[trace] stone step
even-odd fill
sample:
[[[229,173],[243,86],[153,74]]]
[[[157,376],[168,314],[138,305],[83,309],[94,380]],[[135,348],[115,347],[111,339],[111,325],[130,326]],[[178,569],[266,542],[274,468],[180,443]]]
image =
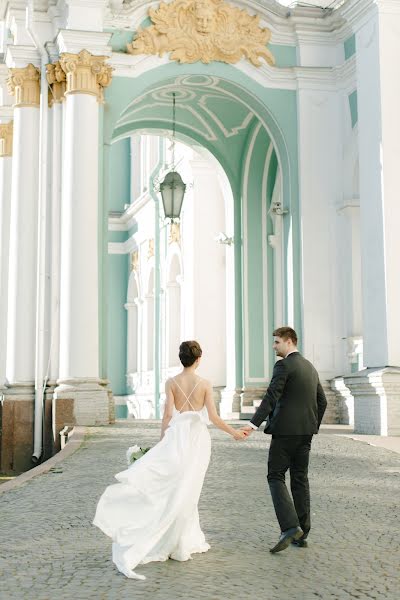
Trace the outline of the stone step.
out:
[[[256,410],[260,405],[262,401],[261,397],[260,399],[253,400],[253,405]]]

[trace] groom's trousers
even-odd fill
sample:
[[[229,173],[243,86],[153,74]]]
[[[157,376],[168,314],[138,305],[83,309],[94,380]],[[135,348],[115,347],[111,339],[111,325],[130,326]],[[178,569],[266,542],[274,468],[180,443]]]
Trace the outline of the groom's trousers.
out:
[[[300,526],[306,537],[311,527],[310,510],[310,495],[308,477],[309,454],[313,435],[277,435],[273,434],[271,442],[268,459],[268,482],[276,514],[281,530],[284,531],[293,527]],[[286,470],[290,470],[290,484],[292,496],[291,498],[285,482]]]

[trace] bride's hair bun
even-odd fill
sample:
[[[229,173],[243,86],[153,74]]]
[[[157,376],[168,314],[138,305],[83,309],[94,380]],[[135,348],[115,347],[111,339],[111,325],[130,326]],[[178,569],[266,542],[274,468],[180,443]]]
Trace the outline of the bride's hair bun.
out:
[[[194,341],[185,341],[180,344],[179,350],[179,358],[181,362],[184,367],[189,367],[193,365],[197,358],[202,357],[202,350],[198,342]]]

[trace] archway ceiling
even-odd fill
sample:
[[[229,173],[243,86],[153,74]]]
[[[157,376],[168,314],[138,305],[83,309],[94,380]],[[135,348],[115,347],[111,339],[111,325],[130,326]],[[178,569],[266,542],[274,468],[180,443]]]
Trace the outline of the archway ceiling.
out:
[[[234,173],[239,167],[248,135],[257,120],[251,106],[242,98],[238,97],[238,91],[230,82],[215,76],[191,75],[167,80],[148,89],[145,94],[135,99],[120,116],[116,125],[116,130],[128,132],[143,128],[153,122],[155,127],[171,132],[172,128],[172,101],[174,91],[176,95],[176,130],[191,138],[197,143],[215,151],[215,155],[229,164]]]
[[[229,83],[216,77],[202,76],[193,75],[188,77],[180,77],[170,80],[150,89],[142,96],[136,99],[123,113],[117,123],[117,128],[131,123],[135,127],[137,123],[150,120],[163,121],[171,128],[172,122],[172,101],[174,91],[176,95],[176,123],[189,131],[193,131],[194,136],[210,141],[226,138],[233,138],[245,132],[254,115],[250,107],[239,101],[229,88]]]

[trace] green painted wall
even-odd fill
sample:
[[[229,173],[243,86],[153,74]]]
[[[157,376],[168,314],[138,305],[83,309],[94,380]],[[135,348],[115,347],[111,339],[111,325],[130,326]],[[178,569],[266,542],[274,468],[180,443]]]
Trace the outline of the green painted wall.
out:
[[[124,211],[124,204],[130,204],[130,140],[127,138],[117,142],[110,147],[109,170],[108,211]]]
[[[116,404],[115,407],[115,415],[116,419],[126,419],[128,416],[128,408],[126,404]]]
[[[243,230],[243,242],[246,246],[247,252],[247,262],[246,266],[247,280],[247,291],[248,305],[244,325],[247,329],[248,348],[245,350],[249,357],[249,378],[263,378],[264,374],[265,353],[264,342],[264,332],[266,325],[264,314],[268,309],[264,307],[263,286],[263,221],[262,217],[263,201],[262,187],[266,154],[270,144],[270,138],[263,127],[256,133],[257,122],[248,135],[248,147],[243,162],[249,164],[247,184],[246,186],[245,171],[243,171],[243,200],[247,200],[247,231]]]
[[[112,48],[113,52],[120,52],[125,53],[126,49],[127,43],[131,43],[135,34],[133,31],[129,31],[124,29],[105,29],[106,32],[111,32],[112,34],[111,38],[109,42]]]
[[[350,94],[348,98],[349,100],[349,106],[351,115],[351,119],[352,127],[354,128],[358,121],[358,103],[357,90],[354,91],[354,92]]]
[[[293,67],[298,65],[297,54],[297,50],[296,46],[283,45],[273,44],[269,44],[268,48],[269,48],[275,58],[276,63],[276,67]]]
[[[111,242],[117,243],[121,243],[125,242],[128,238],[128,232],[126,231],[110,231],[109,229],[108,234],[108,241]]]
[[[108,256],[108,323],[107,342],[108,340],[107,356],[108,376],[114,395],[125,395],[127,392],[125,375],[126,371],[127,327],[127,312],[125,308],[129,271],[129,255],[112,254]]]
[[[345,60],[347,60],[353,56],[356,52],[356,38],[354,33],[352,36],[347,39],[344,43],[344,46]]]

